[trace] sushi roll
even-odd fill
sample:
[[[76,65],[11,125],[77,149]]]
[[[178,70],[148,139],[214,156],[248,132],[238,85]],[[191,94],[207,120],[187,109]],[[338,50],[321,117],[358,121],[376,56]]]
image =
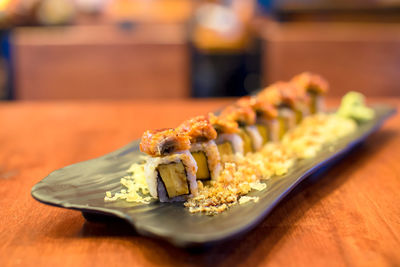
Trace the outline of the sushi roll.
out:
[[[199,180],[204,180],[217,179],[221,170],[220,157],[217,146],[214,140],[218,137],[216,131],[210,122],[208,116],[198,116],[184,122],[179,126],[177,127],[177,131],[187,134],[189,136],[191,144],[190,151],[197,164],[198,169],[195,177]]]
[[[324,111],[324,102],[323,95],[329,90],[329,85],[325,79],[318,75],[308,72],[304,72],[292,78],[291,83],[295,84],[301,91],[309,97],[309,110],[311,114],[313,114]]]
[[[144,167],[145,174],[150,193],[154,198],[158,198],[162,202],[185,201],[188,197],[197,195],[198,188],[196,179],[197,165],[195,160],[189,151],[190,147],[190,137],[183,133],[179,132],[174,129],[159,129],[161,130],[147,131],[143,134],[140,145],[140,150],[150,155]]]
[[[304,93],[304,90],[295,84],[289,82],[287,83],[283,83],[278,87],[281,93],[282,98],[283,102],[287,104],[295,113],[295,121],[297,125],[302,121],[304,117],[308,116],[310,114],[309,105],[310,99],[308,95]]]
[[[260,101],[265,101],[273,105],[278,111],[278,117],[279,139],[282,139],[285,133],[295,127],[296,123],[295,92],[288,89],[289,83],[285,82],[278,82],[269,86],[260,92],[257,96]]]
[[[224,117],[229,120],[234,121],[238,124],[239,128],[238,134],[241,138],[243,142],[243,154],[245,155],[250,152],[254,152],[259,150],[262,146],[263,142],[262,138],[255,124],[256,120],[256,115],[254,111],[251,107],[247,106],[231,105],[224,109],[221,114],[221,117]]]
[[[243,141],[238,134],[239,130],[239,127],[237,122],[221,116],[217,116],[210,112],[209,116],[210,122],[218,134],[215,142],[217,146],[220,156],[234,154],[238,153],[242,154],[244,153],[243,146],[244,148]]]
[[[262,101],[256,97],[252,96],[246,96],[239,99],[237,103],[240,106],[249,106],[255,111],[256,115],[256,121],[255,125],[259,133],[262,138],[262,145],[270,141],[279,141],[279,129],[277,119],[278,113],[276,108],[272,105],[266,101]]]

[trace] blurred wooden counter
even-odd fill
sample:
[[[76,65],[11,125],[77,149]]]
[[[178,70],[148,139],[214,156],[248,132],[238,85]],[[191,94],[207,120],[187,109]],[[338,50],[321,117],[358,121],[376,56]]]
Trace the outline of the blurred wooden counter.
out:
[[[30,195],[31,187],[53,170],[80,161],[103,155],[139,137],[145,129],[173,126],[191,116],[213,110],[231,100],[179,100],[163,101],[150,100],[123,102],[30,102],[0,103],[0,259],[0,266],[190,266],[261,266],[400,266],[400,200],[399,196],[400,186],[400,115],[396,116],[386,123],[383,128],[368,139],[365,144],[351,153],[317,180],[309,181],[283,201],[279,206],[250,233],[202,252],[192,253],[155,240],[139,236],[125,224],[98,224],[86,222],[79,212],[47,206],[35,201]],[[400,108],[400,98],[394,99],[374,99],[370,102],[390,103]]]

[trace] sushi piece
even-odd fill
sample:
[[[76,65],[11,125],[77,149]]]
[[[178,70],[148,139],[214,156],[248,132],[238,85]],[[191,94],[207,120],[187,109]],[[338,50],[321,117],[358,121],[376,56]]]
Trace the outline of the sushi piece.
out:
[[[221,168],[219,151],[216,144],[214,140],[211,140],[207,142],[196,143],[192,145],[190,151],[195,160],[197,164],[198,168],[196,175],[196,178],[200,180],[207,180],[211,179],[216,180],[220,174]]]
[[[278,111],[279,139],[282,139],[285,133],[296,126],[296,109],[295,104],[296,96],[294,91],[290,90],[291,86],[288,82],[278,82],[269,86],[260,92],[257,96],[261,101],[265,101],[273,105]]]
[[[190,137],[183,133],[179,132],[174,129],[160,129],[162,130],[147,131],[143,134],[140,146],[140,150],[150,155],[144,167],[145,174],[150,193],[154,198],[158,198],[162,202],[185,201],[188,197],[197,195],[198,188],[196,179],[197,165],[195,160],[189,151],[190,147]]]
[[[242,106],[249,106],[255,111],[256,115],[256,122],[255,127],[256,125],[258,131],[262,138],[262,145],[270,141],[278,141],[279,131],[277,119],[278,113],[277,109],[272,105],[266,101],[262,101],[258,98],[253,96],[246,96],[238,99],[237,105]]]
[[[311,114],[313,114],[324,111],[324,102],[323,95],[329,90],[329,85],[325,79],[318,75],[309,72],[305,72],[300,74],[293,77],[291,82],[299,88],[305,94],[310,98],[309,103],[309,109]]]
[[[217,116],[211,113],[209,115],[210,122],[216,131],[218,135],[216,141],[215,139],[220,156],[234,154],[238,153],[243,155],[243,141],[238,134],[239,130],[239,126],[237,122],[221,116]]]
[[[302,121],[304,117],[308,116],[310,113],[309,105],[310,101],[310,97],[304,91],[304,90],[295,84],[290,82],[288,83],[282,83],[279,87],[282,97],[283,102],[285,102],[288,106],[292,108],[295,113],[295,121],[297,125]]]
[[[222,111],[221,116],[226,118],[229,120],[234,121],[238,124],[239,128],[238,134],[243,141],[243,153],[244,155],[250,152],[258,151],[262,147],[263,141],[262,137],[259,132],[257,126],[255,125],[256,119],[256,115],[253,109],[249,106],[230,105]]]
[[[190,139],[191,144],[190,151],[196,162],[198,167],[196,177],[198,180],[202,180],[217,179],[219,175],[221,168],[219,151],[215,142],[217,135],[216,131],[210,122],[208,116],[198,116],[184,122],[179,126],[177,127],[177,131],[182,132],[188,135]]]

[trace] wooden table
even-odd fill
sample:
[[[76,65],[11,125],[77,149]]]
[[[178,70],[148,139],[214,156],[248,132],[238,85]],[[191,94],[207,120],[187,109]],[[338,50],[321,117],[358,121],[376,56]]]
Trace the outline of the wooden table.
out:
[[[387,122],[381,130],[369,138],[365,144],[351,153],[317,180],[308,181],[298,190],[292,193],[265,219],[250,233],[204,251],[193,252],[174,247],[166,243],[139,236],[127,224],[100,224],[86,222],[79,212],[47,206],[35,201],[30,195],[31,187],[53,170],[80,161],[103,155],[139,137],[143,131],[150,128],[174,126],[185,118],[217,109],[231,100],[196,100],[101,102],[30,102],[0,103],[0,266],[122,266],[176,266],[191,265],[254,266],[258,265],[279,266],[400,266],[400,163],[400,119],[399,115]],[[400,99],[373,99],[373,101],[391,103],[400,109]]]

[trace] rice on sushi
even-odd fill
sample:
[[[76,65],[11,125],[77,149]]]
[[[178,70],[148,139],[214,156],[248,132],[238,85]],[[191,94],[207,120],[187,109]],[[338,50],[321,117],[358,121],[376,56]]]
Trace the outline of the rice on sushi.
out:
[[[278,112],[276,108],[275,108],[269,103],[265,101],[261,101],[259,98],[252,96],[246,96],[239,99],[237,103],[240,106],[249,106],[255,111],[256,117],[255,127],[257,127],[258,132],[262,139],[262,146],[268,142],[273,141],[279,141],[279,129],[277,120]],[[252,138],[257,138],[256,136]]]
[[[194,143],[191,147],[190,151],[195,160],[197,164],[198,168],[196,175],[197,180],[206,180],[213,179],[213,180],[217,179],[219,175],[221,170],[220,157],[218,149],[216,144],[214,140],[211,140],[207,142]]]
[[[220,158],[219,152],[217,146],[214,141],[218,135],[216,131],[210,122],[208,116],[197,116],[197,117],[187,120],[177,127],[177,131],[183,132],[189,136],[191,144],[190,151],[196,162],[198,167],[196,178],[199,180],[203,180],[216,179],[219,175],[221,169]]]
[[[190,196],[195,196],[197,193],[197,183],[196,179],[197,165],[195,160],[189,151],[190,147],[190,137],[174,129],[160,129],[162,130],[147,131],[143,134],[140,146],[140,150],[150,155],[144,167],[146,178],[149,188],[150,193],[154,198],[158,198],[162,202],[182,201],[186,199]]]
[[[317,114],[315,113],[323,112],[325,108],[323,95],[328,91],[329,85],[326,80],[319,75],[312,73],[308,72],[304,72],[298,75],[297,75],[292,78],[291,83],[298,87],[302,91],[302,93],[307,95],[310,99],[309,102],[309,106],[310,114]]]
[[[262,138],[258,130],[255,126],[256,119],[256,115],[254,111],[251,107],[247,106],[232,105],[227,107],[222,111],[220,116],[237,123],[239,129],[237,133],[241,138],[243,142],[243,153],[244,155],[250,152],[254,152],[260,149],[262,144]]]
[[[189,151],[183,151],[174,154],[162,157],[152,157],[148,159],[144,168],[146,179],[149,189],[149,191],[152,197],[157,198],[162,202],[185,201],[189,196],[193,196],[197,195],[197,185],[196,178],[197,166],[193,157]]]
[[[269,86],[260,92],[257,96],[258,98],[271,104],[278,110],[279,139],[282,139],[284,134],[288,131],[292,129],[296,126],[296,111],[294,107],[295,95],[289,92],[291,91],[286,89],[289,85],[288,83],[284,82],[278,82]]]
[[[234,154],[238,153],[240,154],[244,154],[244,145],[243,141],[238,134],[239,132],[239,126],[237,122],[229,119],[229,118],[222,116],[217,116],[210,112],[209,116],[210,122],[216,131],[218,135],[216,140],[215,140],[220,156],[227,154]]]

